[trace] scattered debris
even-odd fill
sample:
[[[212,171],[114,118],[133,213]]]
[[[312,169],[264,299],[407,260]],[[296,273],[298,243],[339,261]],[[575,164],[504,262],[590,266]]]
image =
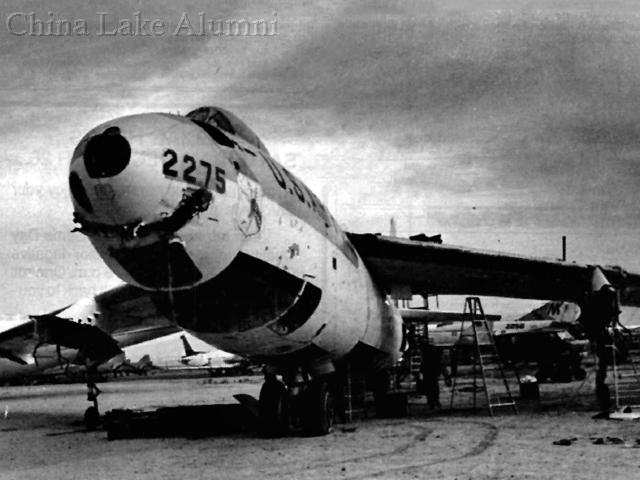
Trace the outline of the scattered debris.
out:
[[[604,444],[613,445],[620,445],[625,444],[624,438],[608,436],[606,437],[591,437],[591,440],[594,445],[606,445]]]
[[[636,420],[640,419],[640,412],[634,412],[630,406],[627,406],[609,414],[609,419],[614,420]]]
[[[565,446],[569,446],[578,439],[575,437],[571,438],[565,438],[557,440],[552,443],[555,445]]]
[[[619,437],[612,437],[608,436],[606,439],[608,443],[615,444],[623,444],[625,443],[624,439],[623,439]]]
[[[592,444],[597,445],[622,445],[628,448],[640,448],[640,438],[636,439],[635,442],[626,442],[623,438],[614,436],[609,436],[603,437],[592,436],[590,439]],[[553,445],[564,446],[569,446],[578,440],[578,437],[570,437],[566,438],[563,438],[553,441]]]

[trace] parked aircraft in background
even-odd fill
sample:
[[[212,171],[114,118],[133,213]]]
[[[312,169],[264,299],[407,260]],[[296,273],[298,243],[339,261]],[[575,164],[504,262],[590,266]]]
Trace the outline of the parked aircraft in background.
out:
[[[70,363],[66,364],[59,364],[53,367],[41,369],[26,375],[9,377],[4,380],[8,383],[28,384],[80,382],[86,381],[88,377],[88,368],[86,364]],[[94,381],[105,381],[112,375],[114,379],[120,376],[128,376],[132,374],[142,376],[147,376],[150,371],[158,368],[153,363],[148,355],[144,355],[137,361],[132,361],[126,358],[126,352],[117,355],[108,361],[93,367],[91,378]]]
[[[114,374],[114,377],[133,374],[147,376],[150,371],[160,369],[160,367],[155,366],[152,361],[149,354],[145,354],[136,361],[132,361],[126,357],[126,353],[124,351],[122,354],[115,357],[106,363],[107,370]]]
[[[69,181],[77,230],[86,235],[107,265],[125,284],[96,296],[91,303],[96,318],[87,347],[57,312],[36,319],[36,327],[47,326],[46,335],[35,335],[38,342],[81,345],[90,359],[114,355],[113,324],[130,327],[171,322],[211,345],[268,365],[260,397],[260,429],[269,436],[286,432],[291,411],[301,412],[300,423],[309,434],[327,434],[333,424],[333,373],[349,363],[351,372],[361,370],[378,380],[374,393],[382,406],[388,396],[386,375],[378,375],[398,360],[402,338],[402,318],[387,297],[410,298],[412,294],[472,294],[579,302],[587,331],[595,338],[614,318],[618,295],[623,304],[640,305],[640,276],[618,269],[475,250],[443,244],[368,234],[346,234],[316,195],[286,168],[275,161],[257,135],[236,116],[221,108],[202,107],[184,116],[159,113],[132,115],[111,120],[91,130],[81,139],[71,158]],[[19,340],[8,349],[0,340],[5,356],[21,359],[12,348],[24,349]]]
[[[565,302],[548,302],[523,316],[513,320],[502,320],[499,315],[484,315],[492,334],[502,360],[517,363],[534,364],[538,366],[537,376],[540,381],[548,379],[560,381],[569,381],[573,378],[583,379],[585,372],[581,365],[582,358],[589,352],[589,343],[582,333],[582,326],[577,322],[580,312],[578,305]],[[428,342],[440,348],[447,349],[457,348],[460,355],[464,348],[474,344],[473,326],[470,320],[461,313],[413,309],[400,311],[405,321],[416,321],[427,322]],[[485,343],[489,341],[483,325],[477,325],[479,343]],[[467,358],[473,352],[466,351]],[[478,324],[483,320],[475,320]]]
[[[206,352],[202,351],[194,351],[187,339],[185,335],[181,335],[180,338],[183,344],[185,354],[181,358],[181,363],[190,367],[205,367],[214,373],[222,373],[226,372],[231,373],[238,372],[246,370],[245,360],[241,357],[237,355],[228,353],[214,348]]]
[[[543,305],[521,317],[513,320],[503,320],[500,315],[487,314],[485,318],[495,337],[510,335],[518,335],[544,331],[566,331],[581,327],[577,323],[580,313],[579,307],[575,304],[567,302],[548,302]],[[462,313],[420,309],[420,308],[400,310],[400,314],[406,322],[415,321],[427,322],[429,342],[437,346],[448,347],[456,345],[461,339],[471,341],[473,334],[473,327],[468,319],[462,323],[466,316]]]

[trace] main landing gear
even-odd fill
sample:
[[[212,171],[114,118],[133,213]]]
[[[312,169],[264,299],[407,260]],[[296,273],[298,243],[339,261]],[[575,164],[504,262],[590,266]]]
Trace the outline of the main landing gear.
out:
[[[281,436],[287,433],[289,429],[290,417],[289,413],[291,400],[287,387],[274,376],[268,374],[260,391],[259,404],[259,431],[262,436],[269,437],[274,437]]]
[[[310,379],[287,379],[287,385],[278,379],[275,375],[267,374],[260,393],[259,404],[259,431],[262,436],[269,437],[283,436],[293,429],[299,429],[306,435],[315,436],[328,434],[332,431],[334,419],[334,397],[332,375],[325,375]]]

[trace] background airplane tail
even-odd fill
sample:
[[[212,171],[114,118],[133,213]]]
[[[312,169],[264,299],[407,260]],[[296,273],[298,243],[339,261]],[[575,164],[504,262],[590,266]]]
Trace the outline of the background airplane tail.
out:
[[[185,356],[192,356],[196,354],[187,340],[185,335],[181,335],[181,340],[182,340],[185,352]]]

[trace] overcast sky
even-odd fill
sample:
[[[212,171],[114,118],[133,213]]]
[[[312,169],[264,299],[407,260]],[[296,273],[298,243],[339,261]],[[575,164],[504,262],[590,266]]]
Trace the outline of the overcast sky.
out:
[[[569,259],[598,263],[616,263],[640,273],[640,122],[640,8],[629,2],[524,2],[511,1],[373,2],[186,2],[166,1],[146,2],[4,2],[0,8],[0,105],[1,200],[3,207],[0,259],[0,313],[47,311],[118,283],[82,235],[72,233],[72,209],[67,190],[68,163],[76,142],[89,128],[116,116],[147,111],[185,112],[202,105],[220,105],[238,114],[257,132],[272,153],[324,199],[340,223],[350,231],[388,232],[390,216],[395,216],[399,234],[441,233],[446,243],[553,257],[560,256],[560,235],[569,236]],[[185,12],[194,23],[201,11],[207,19],[277,20],[277,35],[251,37],[174,35],[173,30]],[[159,19],[169,26],[166,34],[155,36],[100,35],[96,12],[104,12],[108,29],[115,19],[132,19],[138,10],[144,18]],[[29,11],[42,21],[50,19],[86,20],[88,36],[21,35]]]

